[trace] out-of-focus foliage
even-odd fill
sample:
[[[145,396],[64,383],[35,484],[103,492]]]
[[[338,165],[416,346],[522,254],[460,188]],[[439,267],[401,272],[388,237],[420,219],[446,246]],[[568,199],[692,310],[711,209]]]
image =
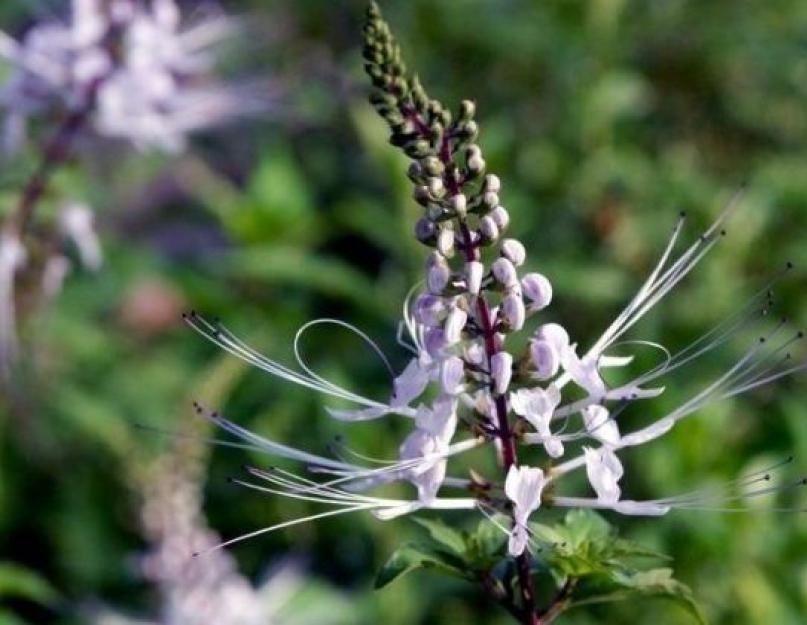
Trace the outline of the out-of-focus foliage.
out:
[[[272,357],[290,357],[293,333],[307,319],[324,315],[348,319],[377,339],[398,367],[406,358],[393,339],[399,307],[424,257],[410,233],[418,212],[409,198],[403,160],[385,144],[385,129],[366,103],[359,48],[363,1],[230,2],[233,10],[252,13],[255,49],[246,53],[252,70],[282,77],[293,100],[280,115],[199,137],[188,156],[173,158],[109,154],[59,177],[56,188],[87,198],[97,210],[108,262],[99,274],[73,274],[55,305],[27,324],[28,359],[0,409],[0,561],[23,570],[12,585],[25,591],[0,596],[0,622],[79,624],[96,601],[144,617],[155,614],[155,596],[137,575],[134,559],[144,548],[138,525],[140,473],[172,440],[137,425],[177,431],[192,417],[191,399],[202,399],[258,432],[320,452],[341,432],[357,450],[392,457],[406,424],[393,421],[344,427],[326,417],[321,399],[235,364],[181,325],[179,313],[190,306],[216,316]],[[693,234],[744,183],[742,206],[717,250],[636,332],[680,348],[741,304],[789,260],[807,267],[807,5],[799,0],[629,2],[625,0],[412,0],[382,4],[427,89],[448,104],[469,96],[477,101],[487,164],[506,181],[503,202],[512,213],[514,234],[530,246],[530,262],[554,281],[557,315],[578,336],[594,338],[638,285],[682,209],[691,214]],[[691,587],[710,624],[801,624],[807,611],[807,518],[773,511],[774,502],[759,499],[759,511],[740,515],[677,511],[662,519],[612,518],[625,538],[671,556],[675,577]],[[295,527],[232,548],[244,571],[254,576],[287,555],[303,558],[316,581],[336,586],[351,602],[338,604],[350,623],[507,623],[509,618],[462,583],[416,571],[375,592],[374,575],[399,545],[424,531],[405,519],[382,523],[364,514]],[[735,477],[793,453],[807,463],[807,413],[804,381],[797,378],[703,410],[656,443],[626,455],[626,496],[661,497]],[[206,509],[210,524],[226,537],[316,510],[312,505],[242,491],[224,482],[244,462],[272,462],[234,450],[216,449],[208,468]],[[316,328],[303,342],[315,370],[382,397],[389,380],[351,334]],[[626,603],[581,606],[561,618],[566,624],[683,623],[690,619],[678,606],[650,598]],[[728,348],[678,375],[652,409],[660,414],[686,399],[737,354]],[[777,287],[777,306],[798,323],[807,320],[803,273]],[[0,8],[3,29],[23,30],[32,14],[29,2],[6,2]],[[7,210],[29,162],[17,162],[4,174],[1,211]],[[548,514],[535,520],[550,527],[560,521]]]

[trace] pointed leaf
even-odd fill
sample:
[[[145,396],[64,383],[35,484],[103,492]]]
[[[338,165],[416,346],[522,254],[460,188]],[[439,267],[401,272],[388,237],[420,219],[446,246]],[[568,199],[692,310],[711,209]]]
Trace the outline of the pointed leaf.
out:
[[[463,555],[466,551],[467,546],[462,534],[447,525],[439,519],[427,519],[414,516],[412,520],[422,527],[426,529],[433,540],[457,555]]]
[[[405,545],[395,551],[376,576],[375,585],[376,590],[382,588],[401,576],[419,568],[427,568],[446,575],[461,578],[468,578],[467,574],[453,562],[448,561],[444,555],[438,552],[432,551],[425,547],[413,545]]]

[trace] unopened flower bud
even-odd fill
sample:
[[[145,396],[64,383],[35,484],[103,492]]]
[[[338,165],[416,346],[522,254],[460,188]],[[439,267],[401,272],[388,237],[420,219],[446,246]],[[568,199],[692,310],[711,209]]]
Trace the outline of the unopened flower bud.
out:
[[[500,351],[491,356],[491,375],[495,392],[500,395],[506,393],[512,377],[512,369],[513,359],[512,355],[504,351]]]
[[[484,265],[478,261],[469,261],[465,266],[466,287],[469,293],[473,295],[478,295],[481,288],[481,284],[484,272]]]
[[[503,298],[501,305],[501,315],[506,325],[513,331],[518,331],[522,329],[524,325],[526,313],[523,301],[521,294],[511,293]]]
[[[569,335],[563,327],[556,323],[549,323],[541,326],[536,330],[535,337],[535,341],[545,341],[551,344],[558,354],[568,348],[570,343]]]
[[[515,239],[510,238],[503,241],[501,247],[501,255],[511,261],[516,267],[520,266],[525,262],[526,256],[526,251],[522,243]]]
[[[486,167],[486,163],[484,159],[479,157],[468,158],[467,163],[466,162],[468,174],[474,177],[481,175],[484,171]]]
[[[412,158],[420,158],[427,155],[431,149],[431,147],[428,141],[422,139],[418,139],[407,143],[403,146],[405,154]]]
[[[470,100],[463,100],[460,105],[459,118],[464,121],[471,120],[475,115],[476,110],[476,106],[474,102]]]
[[[467,200],[465,194],[459,193],[449,198],[449,208],[456,213],[457,217],[463,218],[467,215]]]
[[[442,178],[438,176],[433,177],[429,178],[427,184],[429,193],[434,197],[441,197],[445,191],[445,187]]]
[[[424,326],[433,327],[440,325],[442,317],[444,316],[446,307],[445,302],[441,297],[426,293],[422,293],[415,302],[414,309],[414,316],[416,321]]]
[[[478,135],[479,129],[478,125],[475,121],[471,120],[460,124],[457,129],[457,133],[462,139],[467,140],[474,140]]]
[[[462,331],[466,324],[468,316],[466,312],[457,306],[453,306],[448,314],[444,327],[444,334],[447,345],[452,345],[460,341]]]
[[[484,188],[485,191],[489,191],[495,193],[499,193],[501,189],[501,184],[500,180],[498,176],[494,174],[489,174],[485,177]]]
[[[456,395],[462,391],[462,383],[464,376],[464,363],[460,357],[452,356],[442,361],[440,369],[440,382],[443,393],[450,395]]]
[[[545,380],[555,376],[559,370],[560,362],[560,357],[558,352],[552,344],[546,340],[535,340],[530,342],[530,355],[532,364],[536,371],[536,377],[541,380]]]
[[[416,202],[424,207],[428,205],[431,199],[430,193],[428,187],[424,185],[419,185],[414,188],[413,196]]]
[[[506,288],[511,288],[518,285],[518,278],[516,270],[512,262],[505,258],[500,257],[493,263],[492,268],[493,274],[496,280]]]
[[[481,149],[477,144],[472,144],[467,147],[465,152],[466,160],[477,158],[477,159],[482,157]]]
[[[453,228],[446,226],[440,228],[437,238],[437,248],[444,257],[449,258],[453,256],[454,252],[454,246],[455,240]]]
[[[414,182],[420,182],[423,176],[423,170],[417,161],[413,161],[410,165],[407,172],[408,177]]]
[[[489,215],[480,219],[479,226],[479,230],[484,239],[489,242],[497,240],[499,233],[499,229],[494,220]]]
[[[433,253],[427,262],[427,273],[426,280],[428,290],[434,294],[441,294],[447,285],[451,274],[448,264],[443,256],[438,253]]]
[[[443,163],[440,159],[433,155],[429,155],[420,161],[420,166],[423,172],[432,177],[441,175],[445,168]]]
[[[483,365],[487,358],[484,346],[481,342],[470,342],[463,348],[463,354],[466,361],[472,364],[479,366]]]
[[[543,275],[536,273],[529,273],[524,276],[521,282],[524,294],[531,302],[530,306],[531,310],[541,310],[550,304],[553,296],[553,290],[550,281]]]
[[[415,234],[417,239],[422,243],[429,245],[431,245],[435,243],[437,231],[437,226],[433,221],[427,218],[420,218],[415,226]]]
[[[428,328],[424,336],[424,343],[427,353],[433,358],[437,359],[443,356],[446,345],[443,329],[438,327]]]
[[[491,211],[497,207],[499,203],[499,197],[497,193],[490,191],[486,191],[482,196],[482,206],[486,212]]]
[[[509,213],[505,208],[501,206],[497,206],[491,211],[489,215],[493,220],[501,231],[505,230],[508,226],[510,221]]]

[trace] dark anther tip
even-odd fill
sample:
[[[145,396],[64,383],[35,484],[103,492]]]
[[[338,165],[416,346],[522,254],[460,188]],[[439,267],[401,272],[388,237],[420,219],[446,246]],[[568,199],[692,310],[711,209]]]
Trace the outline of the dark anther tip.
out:
[[[797,334],[797,338],[800,339],[804,337],[804,333],[803,331],[799,331]]]
[[[196,558],[200,556],[201,555],[200,552],[193,552],[192,555],[193,558]]]
[[[231,484],[235,482],[235,478],[231,476],[227,476],[225,479],[226,483]]]
[[[764,343],[766,342],[766,338],[764,337],[760,337],[759,340],[760,343]]]
[[[723,229],[720,231],[720,235],[722,236],[726,236],[727,232],[725,229]]]
[[[686,211],[682,210],[679,213],[679,217],[683,219],[683,217],[684,219],[687,215]]]
[[[786,264],[786,268],[789,269],[793,269],[794,265],[791,261],[788,261]]]

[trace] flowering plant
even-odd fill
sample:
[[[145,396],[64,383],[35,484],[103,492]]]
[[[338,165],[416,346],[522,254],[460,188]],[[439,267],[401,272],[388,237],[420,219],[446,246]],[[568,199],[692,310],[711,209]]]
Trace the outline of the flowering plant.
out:
[[[674,509],[740,509],[752,498],[805,485],[803,477],[771,487],[772,475],[790,464],[790,459],[725,485],[664,498],[638,501],[622,497],[620,451],[653,442],[707,404],[738,395],[806,368],[793,362],[790,349],[804,335],[787,330],[784,319],[767,329],[770,283],[741,310],[677,353],[650,341],[626,339],[627,332],[688,275],[725,233],[724,226],[738,202],[731,202],[708,229],[681,252],[676,249],[687,219],[681,215],[654,269],[625,308],[590,347],[583,350],[562,325],[541,318],[554,299],[551,281],[541,273],[523,271],[528,253],[522,242],[505,235],[511,218],[501,203],[502,181],[488,170],[480,145],[475,103],[464,100],[455,115],[427,94],[417,78],[407,72],[398,47],[376,4],[370,6],[364,31],[365,68],[373,84],[371,102],[392,130],[390,142],[412,159],[408,174],[424,216],[416,224],[415,237],[429,249],[424,278],[404,301],[401,344],[412,353],[408,365],[394,377],[388,400],[367,398],[316,373],[300,355],[299,337],[314,324],[334,324],[354,330],[391,370],[384,353],[363,332],[337,319],[316,320],[300,328],[294,344],[298,368],[288,367],[257,352],[224,327],[191,312],[186,318],[192,327],[229,352],[275,376],[353,405],[327,408],[333,418],[351,423],[388,417],[408,419],[413,427],[399,447],[399,459],[375,467],[319,455],[264,438],[198,405],[196,409],[247,446],[304,464],[311,477],[277,468],[247,467],[250,478],[232,480],[254,490],[329,505],[329,510],[248,533],[218,547],[306,521],[365,510],[384,521],[423,510],[477,510],[481,522],[474,532],[462,532],[435,520],[417,519],[430,535],[430,544],[402,546],[379,573],[379,587],[414,569],[425,568],[476,582],[522,624],[548,624],[570,607],[620,599],[632,594],[661,595],[677,600],[697,618],[703,620],[688,588],[674,579],[669,568],[637,569],[635,558],[660,556],[619,538],[595,509],[636,516],[662,516]],[[755,336],[740,358],[683,404],[626,433],[619,423],[620,414],[664,393],[664,379],[746,331]],[[493,449],[501,467],[497,475],[487,475],[472,465],[466,478],[448,474],[449,464],[483,446]],[[662,362],[617,384],[608,383],[608,369],[627,370],[635,358],[629,349],[650,348],[659,352]],[[568,475],[584,470],[594,496],[569,495],[562,491]],[[390,482],[411,482],[416,496],[396,499],[374,493]],[[537,511],[569,509],[561,524],[536,523]]]

